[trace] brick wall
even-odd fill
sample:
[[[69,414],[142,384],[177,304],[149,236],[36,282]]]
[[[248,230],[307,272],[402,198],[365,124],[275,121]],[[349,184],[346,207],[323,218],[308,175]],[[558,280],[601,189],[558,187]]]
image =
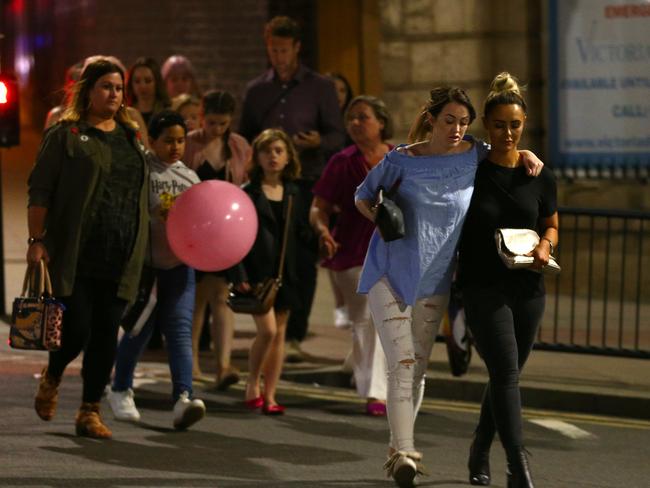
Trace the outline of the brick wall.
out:
[[[263,27],[268,18],[269,6],[266,0],[160,0],[155,2],[146,0],[87,0],[83,2],[55,2],[29,13],[32,36],[45,35],[46,42],[40,48],[34,47],[34,75],[30,83],[36,95],[31,112],[35,127],[42,123],[42,118],[49,107],[58,102],[59,96],[56,91],[62,84],[66,67],[92,54],[112,54],[121,59],[127,66],[140,56],[150,56],[162,63],[170,54],[186,55],[194,63],[201,89],[222,88],[230,91],[239,98],[247,81],[258,75],[268,65],[262,37]]]

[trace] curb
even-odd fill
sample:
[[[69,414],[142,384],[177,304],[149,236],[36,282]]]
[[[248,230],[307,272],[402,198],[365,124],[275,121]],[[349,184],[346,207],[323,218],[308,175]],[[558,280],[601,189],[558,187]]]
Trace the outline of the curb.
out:
[[[565,389],[549,388],[521,382],[522,407],[528,408],[587,414],[632,418],[650,421],[650,398],[595,391],[573,391]],[[452,379],[436,377],[435,372],[426,379],[425,397],[430,398],[477,403],[482,401],[485,382],[468,379]],[[315,369],[286,371],[281,375],[284,380],[305,384],[318,384],[330,387],[351,388],[351,374],[342,372],[338,366]]]

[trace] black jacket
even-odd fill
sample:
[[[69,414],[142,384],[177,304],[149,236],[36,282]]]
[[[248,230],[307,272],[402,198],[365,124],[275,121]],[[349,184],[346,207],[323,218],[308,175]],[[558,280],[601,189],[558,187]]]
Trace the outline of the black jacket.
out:
[[[229,270],[228,276],[235,284],[247,281],[252,284],[261,282],[270,277],[275,277],[277,273],[277,265],[281,251],[284,226],[279,224],[276,220],[268,200],[262,190],[260,182],[250,182],[242,187],[252,200],[257,212],[259,224],[257,235],[252,248],[240,264]],[[283,277],[283,283],[290,286],[297,284],[296,255],[299,237],[304,231],[303,226],[308,225],[304,220],[304,200],[301,196],[298,186],[292,182],[284,182],[283,202],[284,212],[286,216],[289,195],[293,196],[292,212],[289,227]]]

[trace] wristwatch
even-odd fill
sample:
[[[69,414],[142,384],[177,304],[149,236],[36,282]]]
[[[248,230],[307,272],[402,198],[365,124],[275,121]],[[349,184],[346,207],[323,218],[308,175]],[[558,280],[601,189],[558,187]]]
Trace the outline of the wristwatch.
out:
[[[43,238],[41,237],[29,237],[27,241],[28,245],[31,245],[35,243],[39,243],[43,242]]]

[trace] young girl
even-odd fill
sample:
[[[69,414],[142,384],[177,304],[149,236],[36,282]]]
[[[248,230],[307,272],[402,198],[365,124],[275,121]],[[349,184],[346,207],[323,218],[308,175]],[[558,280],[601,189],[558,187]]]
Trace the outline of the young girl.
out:
[[[285,132],[277,129],[266,129],[253,142],[252,168],[250,172],[250,182],[242,188],[250,196],[258,212],[259,228],[255,243],[247,256],[233,271],[235,287],[240,293],[250,291],[252,285],[277,276],[286,219],[290,218],[282,282],[273,308],[264,315],[253,315],[257,330],[249,355],[249,374],[245,395],[245,403],[248,408],[256,410],[261,408],[263,413],[269,415],[282,415],[286,409],[278,404],[275,396],[284,358],[284,346],[286,327],[297,281],[296,274],[296,249],[299,230],[305,224],[297,219],[301,216],[298,186],[293,182],[300,175],[300,165],[296,150]],[[289,197],[292,199],[292,212],[287,215]],[[264,389],[261,388],[261,375],[264,375]]]
[[[191,132],[200,128],[200,100],[192,95],[186,94],[182,94],[173,98],[171,102],[171,109],[179,113],[185,122],[188,132]]]
[[[127,105],[133,107],[138,110],[147,124],[150,122],[152,115],[170,106],[170,101],[163,83],[158,64],[152,58],[142,57],[136,60],[127,73],[127,80],[126,91]]]
[[[141,353],[149,340],[157,319],[166,340],[173,387],[173,424],[175,429],[185,429],[200,420],[205,415],[205,405],[200,399],[192,399],[192,357],[191,330],[195,285],[194,270],[180,262],[169,247],[165,227],[168,212],[175,198],[184,191],[200,181],[196,174],[180,161],[185,147],[186,128],[180,115],[170,110],[163,110],[152,117],[149,127],[150,141],[153,151],[149,158],[150,180],[149,208],[151,223],[150,248],[147,253],[150,264],[156,269],[157,291],[157,305],[153,316],[136,336],[125,334],[118,347],[114,383],[106,396],[117,420],[137,421],[141,417],[134,403],[132,386],[134,371]]]
[[[189,133],[185,158],[189,167],[196,171],[201,180],[219,179],[231,182],[239,187],[247,179],[246,166],[250,159],[251,149],[247,141],[241,136],[232,132],[230,127],[235,107],[235,99],[226,91],[210,91],[202,98],[201,117],[201,129]],[[239,380],[238,370],[232,366],[230,361],[234,330],[234,315],[227,305],[228,283],[224,272],[197,274],[197,285],[193,329],[194,373],[197,377],[201,374],[198,355],[200,337],[203,328],[208,304],[212,313],[211,335],[214,343],[217,363],[216,378],[216,388],[223,391]]]

